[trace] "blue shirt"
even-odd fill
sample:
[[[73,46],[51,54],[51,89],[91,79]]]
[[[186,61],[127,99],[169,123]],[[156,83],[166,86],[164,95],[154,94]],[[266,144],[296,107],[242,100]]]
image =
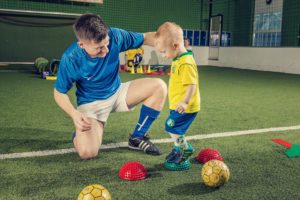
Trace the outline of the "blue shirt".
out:
[[[109,50],[108,54],[104,57],[91,58],[84,50],[78,46],[77,42],[74,42],[64,53],[61,59],[55,87],[58,92],[66,94],[72,87],[74,82],[76,83],[76,88],[77,104],[80,105],[98,100],[103,100],[108,98],[114,94],[120,86],[121,82],[119,74],[119,53],[131,49],[140,47],[144,41],[143,33],[129,32],[121,29],[113,28],[109,28],[108,34],[110,39],[108,48]]]

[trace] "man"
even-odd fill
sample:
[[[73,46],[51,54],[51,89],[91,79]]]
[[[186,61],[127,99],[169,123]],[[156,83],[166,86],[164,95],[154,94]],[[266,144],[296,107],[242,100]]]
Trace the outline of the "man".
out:
[[[121,83],[119,75],[119,53],[130,49],[137,48],[144,44],[154,46],[155,32],[142,33],[130,32],[120,29],[108,27],[104,22],[100,16],[93,14],[85,14],[77,19],[73,27],[78,40],[71,45],[64,53],[61,60],[54,92],[54,98],[57,103],[72,119],[74,123],[76,131],[73,135],[73,140],[74,146],[79,155],[83,159],[88,159],[98,156],[98,151],[102,143],[103,129],[108,117],[111,112],[119,112],[132,110],[138,104],[143,102],[138,122],[128,141],[129,148],[137,150],[143,150],[145,153],[153,155],[160,155],[161,153],[157,147],[150,141],[146,133],[152,123],[158,116],[163,106],[167,93],[166,85],[162,80],[149,78],[139,79],[124,83]],[[71,103],[66,93],[72,88],[74,82],[76,84],[77,110]]]

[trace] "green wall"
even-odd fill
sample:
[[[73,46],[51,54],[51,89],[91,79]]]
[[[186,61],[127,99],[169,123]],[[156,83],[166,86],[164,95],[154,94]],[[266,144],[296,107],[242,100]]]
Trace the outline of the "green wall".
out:
[[[185,0],[187,1],[178,0],[104,0],[104,4],[95,4],[69,3],[62,0],[47,0],[49,1],[41,0],[0,0],[0,8],[21,9],[28,9],[44,11],[52,11],[61,12],[78,13],[80,14],[89,12],[96,13],[102,16],[109,25],[141,32],[152,30],[154,30],[163,22],[167,21],[167,20],[176,22],[184,28],[188,29],[199,28],[200,24],[199,22],[200,18],[200,0]],[[46,2],[59,2],[57,3],[44,3]]]
[[[102,16],[108,25],[138,32],[154,31],[162,23],[166,21],[173,21],[181,25],[183,29],[202,30],[206,30],[208,25],[208,0],[141,0],[137,1],[133,0],[104,0],[104,4],[100,5],[98,4],[72,3],[62,0],[0,0],[0,8],[9,9],[31,10],[70,13],[80,14],[89,12],[98,14]],[[3,46],[0,50],[0,61],[32,61],[37,57],[43,56],[49,58],[59,58],[64,50],[71,42],[75,40],[71,25],[75,19],[74,17],[55,17],[36,15],[8,15],[0,12],[0,42]],[[223,30],[231,32],[231,46],[252,46],[252,40],[253,18],[255,0],[213,0],[213,10],[212,15],[223,14],[224,18]],[[299,0],[284,0],[283,15],[282,46],[297,46],[298,42],[297,35],[298,35],[300,19],[300,5]]]
[[[299,35],[300,17],[300,1],[298,0],[284,0],[283,9],[283,13],[282,32],[282,46],[297,46],[299,45],[297,36]]]
[[[180,25],[185,29],[200,29],[200,1],[196,0],[180,1],[182,0],[141,0],[137,1],[129,0],[104,0],[104,5],[94,4],[71,3],[60,0],[45,1],[23,0],[0,0],[0,8],[11,9],[64,12],[81,14],[84,13],[96,13],[102,16],[108,25],[134,31],[142,32],[153,31],[162,23],[166,21],[174,21]],[[72,31],[72,24],[75,18],[30,16],[22,15],[7,15],[1,14],[0,24],[1,36],[0,42],[5,44],[5,48],[0,48],[0,61],[32,61],[37,57],[43,56],[50,59],[55,58],[59,58],[64,50],[75,38]],[[41,27],[42,23],[49,24],[55,24],[51,27]],[[16,23],[13,21],[25,21],[25,23]],[[31,25],[38,24],[38,26]]]
[[[75,38],[72,32],[72,28],[71,24],[73,23],[74,19],[40,17],[36,17],[23,15],[14,16],[0,15],[1,44],[0,53],[0,61],[29,62],[33,62],[38,57],[45,57],[49,59],[56,58],[60,58],[62,53]]]

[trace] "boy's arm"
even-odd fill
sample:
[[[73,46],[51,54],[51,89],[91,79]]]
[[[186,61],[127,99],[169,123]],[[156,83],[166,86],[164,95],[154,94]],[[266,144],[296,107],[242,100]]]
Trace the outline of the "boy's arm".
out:
[[[76,127],[78,129],[82,131],[86,131],[90,129],[91,127],[91,125],[87,118],[81,113],[75,109],[70,100],[67,94],[61,93],[55,89],[54,90],[54,98],[56,102],[62,110],[64,110],[73,120],[74,124]]]
[[[144,40],[143,45],[145,45],[154,46],[155,44],[155,33],[157,32],[145,32],[147,33],[143,33],[144,37]]]
[[[186,93],[183,99],[176,107],[176,111],[180,113],[184,113],[186,109],[189,102],[194,94],[196,90],[196,84],[191,84],[187,85],[187,88]]]

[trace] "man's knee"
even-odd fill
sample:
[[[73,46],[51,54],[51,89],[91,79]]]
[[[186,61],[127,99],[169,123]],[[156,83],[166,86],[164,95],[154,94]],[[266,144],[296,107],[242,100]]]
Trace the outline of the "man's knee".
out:
[[[98,154],[98,150],[94,150],[84,149],[83,150],[79,150],[78,153],[81,159],[89,159],[97,157]]]
[[[157,78],[154,79],[154,80],[156,91],[161,94],[161,95],[165,97],[167,94],[167,86],[165,82],[161,79]]]

